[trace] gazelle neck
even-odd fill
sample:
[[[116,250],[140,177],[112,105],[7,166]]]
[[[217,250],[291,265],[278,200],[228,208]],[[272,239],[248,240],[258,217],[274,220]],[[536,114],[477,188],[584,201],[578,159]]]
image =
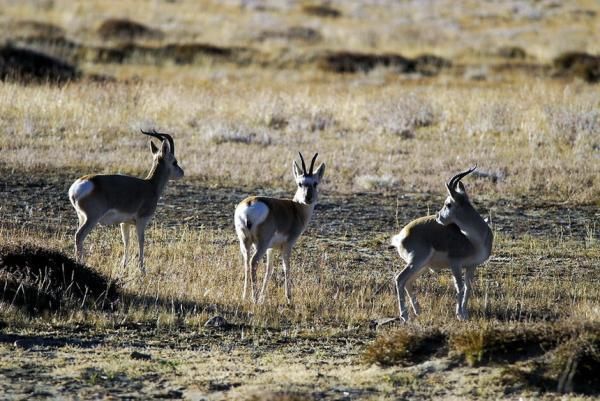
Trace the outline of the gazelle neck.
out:
[[[456,222],[462,233],[476,248],[486,253],[486,258],[491,253],[491,249],[493,238],[493,234],[489,226],[483,218],[475,210],[471,205],[469,205],[472,209],[471,217],[468,221]]]
[[[146,179],[148,181],[155,187],[158,194],[162,193],[165,187],[168,182],[170,176],[170,172],[164,163],[158,162],[159,163],[154,163]]]
[[[299,211],[302,218],[304,222],[304,227],[305,229],[312,217],[313,212],[317,202],[313,202],[309,204],[302,202],[296,197],[294,197],[293,201],[297,206],[297,210]]]

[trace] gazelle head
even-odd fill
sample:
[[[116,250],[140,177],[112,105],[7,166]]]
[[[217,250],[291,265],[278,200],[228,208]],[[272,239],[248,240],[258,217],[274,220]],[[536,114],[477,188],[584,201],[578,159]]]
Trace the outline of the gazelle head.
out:
[[[307,171],[304,159],[301,153],[299,152],[302,165],[302,171],[295,160],[293,162],[293,171],[296,183],[298,187],[294,197],[294,201],[304,204],[312,205],[316,204],[318,197],[318,190],[317,188],[324,174],[325,166],[323,163],[321,164],[315,173],[313,173],[314,164],[318,154],[316,152],[312,159],[309,170]]]
[[[173,139],[169,134],[155,132],[157,131],[152,129],[152,132],[148,132],[141,130],[143,134],[160,139],[162,144],[159,148],[151,140],[151,149],[154,161],[154,165],[165,168],[169,173],[169,179],[178,180],[184,176],[184,172],[178,164],[178,162],[175,156],[175,147]]]
[[[458,223],[469,219],[473,212],[473,208],[470,202],[464,186],[460,181],[467,175],[473,172],[478,167],[475,166],[452,177],[446,185],[447,190],[449,195],[446,199],[444,205],[441,210],[437,213],[436,220],[439,224],[445,225],[449,225],[453,223],[460,225]]]

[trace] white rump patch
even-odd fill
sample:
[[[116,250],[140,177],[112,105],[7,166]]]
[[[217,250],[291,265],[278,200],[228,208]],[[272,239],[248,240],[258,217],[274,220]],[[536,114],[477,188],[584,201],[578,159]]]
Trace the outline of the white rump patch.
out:
[[[400,233],[392,237],[391,241],[391,245],[392,245],[400,250],[402,240],[406,237],[407,233],[406,231],[406,227],[404,227],[400,232]]]
[[[90,194],[94,188],[94,184],[89,180],[85,180],[77,179],[71,186],[68,191],[69,197],[73,202],[78,201]]]
[[[236,209],[235,214],[235,222],[236,228],[243,229],[247,229],[249,222],[252,230],[266,220],[269,213],[269,207],[264,203],[259,201],[255,203],[250,206],[244,203],[240,204]]]
[[[401,242],[403,237],[401,234],[397,234],[391,238],[391,245],[397,248],[401,245]]]

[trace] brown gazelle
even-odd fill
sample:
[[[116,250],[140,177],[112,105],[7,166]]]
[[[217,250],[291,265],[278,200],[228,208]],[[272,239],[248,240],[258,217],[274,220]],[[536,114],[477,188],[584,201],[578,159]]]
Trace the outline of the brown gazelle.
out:
[[[104,225],[120,224],[124,248],[124,253],[122,261],[124,267],[127,262],[130,225],[135,225],[137,234],[139,249],[139,264],[141,271],[145,274],[144,263],[144,232],[146,227],[156,210],[157,203],[169,180],[182,178],[184,174],[175,157],[175,148],[173,139],[170,135],[154,131],[148,132],[142,131],[142,133],[161,140],[162,144],[159,149],[151,140],[151,149],[153,156],[153,165],[146,179],[123,175],[86,175],[76,180],[69,189],[69,198],[78,215],[79,225],[75,238],[75,249],[77,261],[83,261],[84,254],[83,243],[86,237],[97,223]]]
[[[249,281],[251,288],[251,298],[254,303],[257,298],[257,283],[256,274],[259,260],[267,253],[267,264],[260,296],[259,302],[263,302],[266,295],[268,283],[273,270],[272,250],[277,247],[281,252],[285,284],[285,294],[287,301],[291,302],[290,256],[294,245],[309,223],[318,199],[318,185],[324,175],[325,165],[321,164],[314,174],[313,169],[317,154],[313,157],[308,172],[301,153],[302,171],[294,160],[293,165],[293,172],[297,186],[297,190],[293,200],[256,196],[248,197],[237,205],[234,218],[236,231],[239,241],[244,264],[244,283],[243,298],[245,300]],[[253,246],[255,251],[249,261],[250,251]]]
[[[473,207],[461,182],[462,178],[474,171],[476,167],[453,176],[446,185],[449,194],[443,207],[437,214],[416,219],[405,226],[400,233],[392,238],[392,243],[406,263],[406,267],[394,277],[399,307],[400,318],[404,321],[408,321],[408,312],[405,302],[405,291],[409,297],[414,313],[419,315],[419,306],[413,290],[413,282],[426,266],[436,270],[446,267],[451,268],[457,293],[456,304],[456,316],[460,321],[468,318],[467,304],[469,299],[475,267],[488,259],[491,253],[493,238],[492,232],[487,223]],[[465,271],[463,281],[463,268]]]

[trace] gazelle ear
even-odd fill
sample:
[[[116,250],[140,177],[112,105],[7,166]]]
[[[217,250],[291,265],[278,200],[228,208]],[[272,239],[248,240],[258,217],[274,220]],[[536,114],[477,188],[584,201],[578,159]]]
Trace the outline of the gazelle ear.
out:
[[[157,154],[159,150],[157,146],[155,145],[153,141],[150,141],[151,152],[154,154]]]
[[[167,140],[163,140],[162,142],[161,151],[163,155],[165,155],[169,153],[171,153],[171,148],[169,143]]]
[[[458,182],[457,186],[456,187],[456,191],[461,195],[465,197],[467,197],[467,193],[466,192],[465,187],[462,182]]]
[[[300,168],[294,159],[293,164],[293,173],[295,178],[297,178],[303,174]]]
[[[316,173],[317,176],[319,181],[321,181],[323,177],[325,169],[325,165],[326,164],[322,163],[317,170]]]

